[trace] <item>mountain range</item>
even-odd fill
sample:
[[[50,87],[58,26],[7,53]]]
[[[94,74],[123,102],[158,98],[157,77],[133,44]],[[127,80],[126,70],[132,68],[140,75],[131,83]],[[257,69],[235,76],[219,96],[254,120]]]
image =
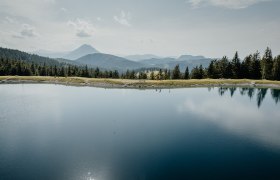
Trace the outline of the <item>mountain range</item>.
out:
[[[33,54],[24,52],[20,53],[22,51],[0,48],[0,57],[7,57],[7,54],[13,58],[21,57],[19,60],[23,60],[41,63],[50,64],[68,64],[80,66],[86,66],[94,68],[98,67],[102,69],[124,71],[128,70],[149,69],[153,68],[172,69],[178,64],[179,64],[182,71],[188,66],[190,70],[196,66],[202,65],[203,67],[207,67],[210,63],[212,59],[201,56],[183,55],[177,58],[165,57],[161,57],[154,55],[150,54],[142,55],[134,55],[122,57],[117,56],[109,54],[102,53],[97,50],[89,45],[85,44],[72,51],[68,52],[59,52],[39,51],[33,52]]]
[[[135,61],[139,61],[145,59],[162,58],[161,57],[151,54],[146,54],[142,55],[133,55],[125,56],[123,57],[129,60]]]
[[[43,50],[41,50],[35,51],[30,53],[35,54],[45,57],[54,58],[61,58],[71,60],[75,60],[83,56],[90,54],[99,53],[96,49],[91,46],[87,44],[85,44],[72,51],[66,52],[55,52]]]
[[[96,53],[92,54],[89,54],[78,59],[75,61],[83,64],[85,64],[91,67],[99,67],[104,69],[113,70],[124,71],[128,69],[130,70],[144,68],[144,66],[140,63],[133,61],[128,60],[124,58],[108,54]]]

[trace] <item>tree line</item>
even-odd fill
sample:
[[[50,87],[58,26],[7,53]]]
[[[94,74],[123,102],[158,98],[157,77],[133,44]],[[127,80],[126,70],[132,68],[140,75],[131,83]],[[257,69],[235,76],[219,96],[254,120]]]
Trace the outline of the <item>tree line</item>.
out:
[[[280,55],[273,58],[271,49],[267,48],[262,58],[259,52],[246,56],[242,62],[239,56],[237,51],[234,56],[231,60],[225,56],[219,60],[215,60],[211,61],[208,67],[204,69],[201,65],[193,68],[190,74],[187,66],[185,73],[181,74],[177,65],[173,71],[173,78],[176,79],[201,79],[205,78],[220,79],[222,78],[227,79],[259,79],[276,80],[280,80]]]
[[[257,79],[280,80],[280,55],[273,57],[271,49],[267,48],[262,58],[259,52],[246,56],[242,62],[237,51],[232,59],[225,56],[221,59],[213,60],[206,69],[202,65],[194,67],[190,72],[188,67],[186,67],[184,72],[181,72],[178,64],[173,70],[165,69],[148,70],[142,69],[137,71],[135,70],[129,70],[120,73],[116,70],[105,70],[97,68],[90,68],[87,66],[79,66],[68,64],[58,64],[38,63],[31,61],[25,61],[15,56],[12,58],[2,56],[0,59],[0,76],[12,75],[25,76],[50,76],[73,77],[106,78],[139,79],[164,80],[171,79],[202,79],[207,78],[218,79],[222,78],[227,79]]]
[[[33,62],[29,62],[18,60],[13,60],[1,58],[0,61],[0,76],[12,75],[25,76],[50,76],[71,77],[79,77],[100,78],[119,78],[119,72],[117,71],[106,71],[108,70],[103,71],[98,68],[88,68],[88,66],[83,66],[85,67],[70,65],[50,65],[46,65],[45,63],[42,65]]]

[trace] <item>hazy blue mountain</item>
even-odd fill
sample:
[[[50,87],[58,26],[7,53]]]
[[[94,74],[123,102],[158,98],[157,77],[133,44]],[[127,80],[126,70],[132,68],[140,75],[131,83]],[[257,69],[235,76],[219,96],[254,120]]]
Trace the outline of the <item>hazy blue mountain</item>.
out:
[[[62,63],[69,64],[79,66],[85,66],[85,65],[76,61],[64,59],[62,58],[56,58],[53,60],[59,61],[57,62]]]
[[[63,57],[64,59],[75,60],[86,55],[90,54],[99,53],[96,49],[89,45],[85,44],[76,49],[68,53],[64,56]]]
[[[183,70],[187,67],[188,65],[189,69],[193,69],[196,66],[202,65],[203,67],[207,67],[210,63],[212,59],[203,57],[204,56],[195,56],[187,55],[183,55],[178,58],[162,58],[158,59],[158,58],[147,59],[139,61],[141,63],[145,65],[145,67],[155,67],[162,68],[173,69],[178,63],[182,71]]]
[[[129,59],[127,60],[138,61],[146,59],[153,59],[153,58],[157,59],[161,58],[161,57],[151,54],[145,54],[143,55],[131,55],[123,57],[127,59]]]
[[[95,53],[99,53],[96,49],[89,45],[85,44],[72,51],[68,52],[56,52],[44,50],[40,50],[32,52],[30,53],[34,54],[38,54],[36,55],[52,58],[61,58],[71,60],[75,60],[81,57],[86,55]]]
[[[166,64],[176,61],[176,59],[174,58],[150,58],[152,59],[148,59],[140,60],[139,62],[146,65],[153,66],[160,64]]]
[[[40,56],[36,54],[27,53],[22,51],[11,49],[5,48],[1,48],[0,46],[0,58],[7,59],[19,60],[29,62],[36,63],[41,65],[46,64],[44,65],[52,66],[57,65],[55,66],[60,66],[68,64],[80,66],[84,66],[84,65],[77,62],[65,59],[59,58],[52,58]]]
[[[183,55],[179,57],[178,60],[183,60],[181,61],[186,60],[197,60],[208,59],[203,56],[197,56],[187,55]]]
[[[43,57],[38,55],[27,53],[21,51],[3,48],[0,48],[0,58],[6,58],[26,61],[38,63],[38,64],[55,65],[69,64],[73,65],[82,66],[88,65],[90,67],[98,67],[101,69],[114,70],[118,70],[122,72],[127,70],[148,69],[152,68],[173,69],[178,63],[182,71],[188,66],[190,70],[196,66],[203,65],[203,67],[207,67],[212,59],[206,58],[202,56],[198,56],[184,55],[177,58],[154,58],[137,61],[128,60],[128,59],[108,54],[96,53],[92,54],[88,54],[82,57],[81,57],[74,61],[63,58],[53,58]],[[92,49],[87,45],[83,45],[82,48],[87,47],[84,49]]]
[[[187,66],[188,66],[190,70],[197,66],[200,66],[201,65],[206,68],[207,67],[208,67],[211,61],[211,59],[204,59],[200,60],[196,60],[182,61],[176,61],[170,62],[167,64],[159,64],[155,66],[160,67],[162,67],[170,69],[172,69],[178,64],[179,64],[181,72],[182,71],[184,71]]]
[[[182,65],[188,65],[190,69],[194,68],[196,66],[202,65],[204,67],[208,67],[210,63],[212,60],[211,58],[207,58],[203,56],[197,56],[187,55],[183,55],[176,59],[180,61]],[[183,63],[184,62],[186,63]]]
[[[60,65],[60,62],[54,59],[48,58],[49,57],[44,57],[34,54],[32,54],[17,50],[13,49],[3,48],[0,47],[0,58],[7,59],[5,58],[10,59],[19,60],[28,62],[32,62],[43,65],[43,64],[50,65]]]
[[[88,66],[93,67],[97,67],[109,70],[114,70],[125,71],[128,69],[133,70],[131,69],[136,69],[144,67],[144,65],[138,62],[131,61],[127,59],[120,57],[108,54],[96,53],[92,54],[90,54],[82,57],[76,60],[76,62],[77,62],[88,65]]]

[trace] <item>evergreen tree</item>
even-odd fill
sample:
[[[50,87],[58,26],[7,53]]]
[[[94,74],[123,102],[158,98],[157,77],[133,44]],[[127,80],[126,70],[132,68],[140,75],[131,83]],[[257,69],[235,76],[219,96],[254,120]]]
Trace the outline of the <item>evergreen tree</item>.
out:
[[[60,71],[60,76],[65,77],[66,77],[66,72],[64,67],[62,67]]]
[[[139,79],[147,79],[147,74],[144,72],[140,72],[139,75]]]
[[[132,70],[129,76],[129,79],[135,79],[136,77],[135,72],[136,71]]]
[[[221,60],[219,64],[220,78],[226,78],[227,73],[228,74],[227,70],[228,64],[229,66],[229,61],[227,57],[225,55]]]
[[[240,59],[238,53],[239,52],[236,52],[233,59],[232,58],[233,73],[233,78],[236,79],[240,78],[240,72],[241,66]]]
[[[181,73],[180,74],[180,69],[179,65],[176,65],[172,73],[174,73],[172,75],[172,79],[180,79]]]
[[[164,71],[164,78],[165,80],[169,79],[168,74],[168,70],[166,68]]]
[[[267,47],[267,48],[263,57],[262,60],[261,65],[262,63],[262,78],[265,79],[272,79],[272,74],[273,62],[273,58],[271,49]]]
[[[128,69],[125,74],[125,79],[129,79],[130,75],[130,71]]]
[[[262,77],[262,72],[261,74],[262,69],[261,68],[261,64],[259,52],[257,52],[253,54],[252,59],[252,71],[251,78],[254,79],[261,79]]]
[[[17,68],[15,70],[15,74],[22,76],[23,75],[22,68],[22,63],[20,62],[18,63],[17,64]]]
[[[232,64],[233,63],[229,62],[226,68],[225,73],[225,78],[229,79],[233,77],[233,73],[232,68],[233,70],[232,65]]]
[[[280,81],[280,55],[279,55],[274,59],[273,70],[273,79],[279,81]]]
[[[207,70],[207,74],[209,78],[213,78],[214,80],[215,76],[215,72],[214,61],[211,61],[209,65]]]
[[[186,67],[184,75],[184,79],[190,79],[189,70],[189,69],[190,68]]]
[[[158,79],[161,80],[163,79],[163,74],[162,69],[160,69],[158,75]]]
[[[44,64],[40,75],[43,76],[47,76],[47,68],[45,62]]]
[[[85,77],[90,77],[88,66],[86,64],[85,69]]]
[[[67,75],[68,76],[72,77],[70,76],[72,76],[72,71],[71,66],[68,66]]]
[[[200,79],[203,79],[205,76],[204,70],[202,65],[199,66]]]
[[[252,69],[251,65],[252,67],[252,55],[248,55],[250,56],[246,56],[244,60],[241,64],[241,78],[249,78],[247,79],[251,78]]]
[[[171,79],[171,71],[169,69],[167,72],[166,78],[167,77],[166,79]]]
[[[112,76],[112,78],[117,79],[119,78],[119,72],[116,70],[115,70]]]
[[[150,74],[150,78],[151,80],[155,80],[155,77],[154,72],[153,70]]]
[[[204,71],[202,65],[198,66],[200,67],[196,66],[195,69],[194,67],[191,73],[192,80],[193,79],[202,79],[204,76]]]
[[[95,78],[99,78],[100,76],[100,71],[98,67],[97,67],[94,72],[94,76]]]
[[[193,68],[191,72],[191,78],[194,79],[199,79],[200,75],[199,74],[199,69],[197,66]]]

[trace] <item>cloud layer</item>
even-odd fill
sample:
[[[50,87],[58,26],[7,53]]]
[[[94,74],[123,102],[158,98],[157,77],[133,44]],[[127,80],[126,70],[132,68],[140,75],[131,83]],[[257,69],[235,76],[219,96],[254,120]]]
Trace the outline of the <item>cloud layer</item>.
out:
[[[68,21],[68,23],[67,23],[69,26],[74,28],[76,32],[76,34],[78,37],[82,37],[82,38],[86,37],[90,37],[92,36],[94,32],[94,28],[92,24],[89,21],[77,18],[75,21]]]
[[[223,7],[233,9],[243,9],[255,4],[268,1],[270,0],[190,0],[188,1],[192,6],[192,7],[196,8],[201,6],[210,5],[221,7]]]
[[[153,0],[131,1],[97,0],[93,1],[83,0],[78,1],[60,0],[25,0],[23,4],[21,0],[0,0],[0,46],[29,51],[35,51],[41,49],[52,51],[67,51],[75,48],[82,44],[90,44],[104,52],[119,55],[144,54],[155,54],[161,56],[178,56],[184,54],[202,55],[217,58],[225,55],[232,57],[234,51],[239,51],[241,57],[258,50],[262,52],[267,46],[271,47],[275,55],[280,54],[280,38],[278,30],[280,26],[280,14],[279,10],[280,0],[271,0],[267,3],[260,3],[269,0],[195,0],[169,1]],[[241,8],[243,13],[235,11]],[[223,10],[228,7],[234,10]]]
[[[128,26],[131,26],[130,22],[129,22],[131,18],[131,16],[129,12],[125,13],[127,12],[121,11],[120,15],[117,16],[117,15],[113,17],[115,21],[122,25],[130,27]]]
[[[37,35],[37,34],[34,30],[34,28],[27,24],[23,24],[22,27],[21,33],[20,31],[21,36],[26,37],[36,37]]]

